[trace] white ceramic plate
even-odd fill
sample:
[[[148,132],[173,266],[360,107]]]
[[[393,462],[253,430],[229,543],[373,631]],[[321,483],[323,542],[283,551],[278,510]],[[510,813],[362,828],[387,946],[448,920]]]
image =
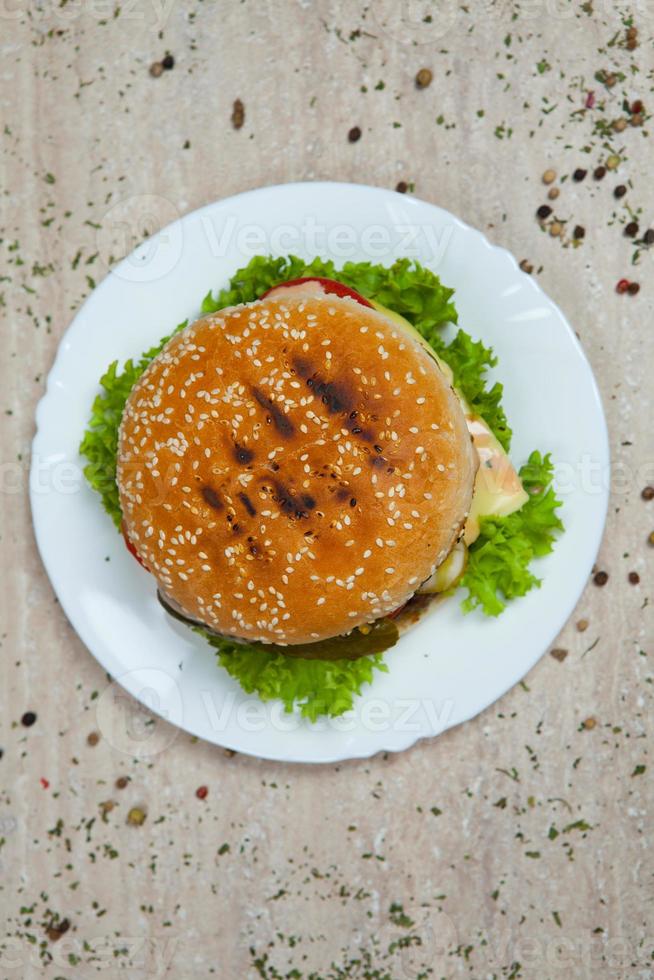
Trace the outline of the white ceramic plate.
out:
[[[570,614],[588,578],[600,542],[606,512],[609,458],[605,420],[591,369],[564,315],[507,253],[444,210],[427,203],[378,188],[336,183],[303,183],[265,188],[211,204],[167,226],[116,267],[87,300],[63,339],[38,411],[31,472],[31,500],[38,544],[51,581],[71,623],[94,656],[122,687],[175,725],[219,745],[274,760],[324,762],[400,750],[476,715],[520,680],[545,651]],[[361,696],[352,715],[314,725],[246,695],[214,661],[213,652],[202,639],[167,617],[156,600],[153,579],[133,561],[94,493],[83,482],[78,447],[101,374],[112,360],[137,356],[182,320],[196,317],[206,291],[223,286],[233,272],[257,253],[332,257],[338,265],[350,259],[390,264],[397,256],[417,258],[455,288],[461,326],[494,348],[500,360],[495,375],[504,382],[506,411],[514,432],[511,456],[519,466],[533,448],[551,451],[557,464],[557,481],[566,529],[552,555],[536,563],[543,587],[516,601],[495,621],[477,613],[463,616],[456,597],[435,608],[385,656],[389,667]],[[126,751],[136,751],[136,740],[127,738]]]

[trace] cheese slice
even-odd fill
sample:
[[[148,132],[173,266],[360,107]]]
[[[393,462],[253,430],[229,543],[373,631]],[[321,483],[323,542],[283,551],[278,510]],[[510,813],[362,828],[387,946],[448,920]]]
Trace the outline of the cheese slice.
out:
[[[528,499],[519,476],[504,449],[481,417],[470,414],[466,414],[466,421],[479,457],[479,467],[476,475],[471,506],[465,525],[464,540],[467,545],[473,544],[480,532],[479,519],[484,516],[508,516],[521,508]]]
[[[509,457],[484,420],[473,412],[461,393],[454,388],[461,403],[471,437],[479,458],[479,466],[474,485],[471,509],[465,524],[463,539],[466,545],[473,544],[480,532],[480,518],[484,516],[507,516],[521,508],[529,498],[523,487],[519,476]],[[454,384],[452,369],[440,358],[417,330],[404,317],[372,300],[374,307],[412,335],[437,362],[450,383]]]

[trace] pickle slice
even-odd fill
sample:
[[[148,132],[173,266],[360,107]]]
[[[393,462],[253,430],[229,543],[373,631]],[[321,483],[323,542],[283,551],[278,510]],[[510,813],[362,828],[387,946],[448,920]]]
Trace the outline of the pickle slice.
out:
[[[259,644],[262,649],[269,650],[274,649],[288,656],[306,659],[329,660],[354,660],[364,656],[378,654],[394,646],[399,638],[399,630],[394,622],[385,618],[373,623],[368,632],[364,633],[356,629],[351,633],[311,643],[288,646],[274,646]]]
[[[237,637],[225,636],[230,642],[242,642],[254,650],[273,654],[278,653],[290,657],[313,660],[352,660],[381,653],[395,645],[399,638],[399,630],[395,623],[385,618],[377,621],[370,626],[365,633],[356,628],[349,634],[310,643],[291,645],[264,644],[259,642],[239,641]],[[192,628],[198,629],[212,636],[219,637],[223,636],[201,622],[187,616],[176,603],[158,590],[157,596],[160,603],[169,615]]]

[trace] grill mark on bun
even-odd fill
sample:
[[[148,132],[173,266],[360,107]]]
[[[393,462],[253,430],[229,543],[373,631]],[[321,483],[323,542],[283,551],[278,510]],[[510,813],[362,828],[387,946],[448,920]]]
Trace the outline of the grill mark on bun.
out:
[[[238,497],[240,499],[249,515],[253,517],[257,515],[257,511],[253,504],[251,500],[245,492],[239,492]]]
[[[252,536],[248,536],[247,540],[249,553],[256,558],[263,557],[260,549],[256,541]]]
[[[283,437],[288,438],[292,437],[295,432],[295,427],[286,415],[276,404],[272,399],[267,396],[257,387],[253,385],[252,392],[254,397],[257,402],[267,413],[267,422],[272,422],[277,430]]]
[[[224,505],[215,489],[208,485],[206,485],[201,488],[201,493],[203,498],[208,505],[214,509],[219,511],[224,509]]]
[[[293,366],[296,372],[327,408],[330,414],[340,414],[344,412],[351,412],[354,408],[356,401],[356,396],[354,392],[341,382],[324,380],[308,359],[301,357],[296,357],[293,362]]]
[[[355,410],[350,413],[346,422],[346,426],[352,434],[359,436],[361,440],[368,442],[374,442],[376,438],[372,429],[367,427],[364,428],[359,416],[359,412]]]
[[[395,472],[395,467],[391,465],[387,459],[382,455],[372,455],[368,457],[372,467],[379,468],[386,466],[389,474]]]
[[[341,414],[348,412],[348,416],[344,424],[351,434],[356,436],[363,442],[374,443],[376,438],[374,431],[369,427],[361,424],[359,411],[353,407],[356,402],[356,394],[341,382],[324,381],[308,360],[297,356],[293,363],[293,367],[297,374],[304,379],[307,385],[321,400],[330,414]]]
[[[301,509],[298,505],[294,491],[276,479],[273,483],[273,499],[280,507],[283,512],[288,515],[300,519],[307,519],[309,515],[308,511],[315,507],[315,502],[310,495],[302,495],[300,500],[308,510]]]
[[[237,462],[246,465],[250,464],[254,459],[255,453],[248,448],[239,444],[238,442],[234,442],[234,455]]]
[[[242,533],[242,529],[238,522],[234,522],[234,515],[228,512],[227,519],[230,526],[231,531],[236,534]]]

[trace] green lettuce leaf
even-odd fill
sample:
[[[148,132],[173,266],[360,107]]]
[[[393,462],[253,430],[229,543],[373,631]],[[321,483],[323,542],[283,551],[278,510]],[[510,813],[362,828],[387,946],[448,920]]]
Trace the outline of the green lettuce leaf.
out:
[[[388,672],[380,654],[353,660],[320,661],[289,657],[281,653],[267,651],[262,644],[244,644],[213,636],[198,629],[216,651],[218,663],[237,681],[246,693],[255,693],[264,701],[278,699],[282,701],[287,712],[297,708],[303,716],[314,722],[321,715],[336,717],[351,709],[364,684],[372,682],[375,671]]]
[[[126,402],[131,391],[138,379],[150,363],[160,352],[173,334],[169,334],[149,350],[136,362],[129,360],[124,364],[122,371],[118,371],[118,361],[112,362],[100,380],[101,391],[94,400],[90,419],[79,448],[80,452],[88,461],[84,469],[84,474],[90,486],[100,494],[104,507],[119,530],[122,520],[116,476],[119,427]],[[187,325],[188,321],[183,321],[172,333],[177,333]]]
[[[503,386],[497,381],[490,387],[485,376],[488,368],[496,365],[497,359],[492,349],[485,347],[481,341],[474,341],[464,330],[459,330],[451,343],[446,343],[435,328],[420,331],[430,345],[452,368],[455,386],[463,395],[475,413],[481,416],[489,426],[504,449],[508,452],[512,436],[502,404]]]
[[[212,296],[211,292],[203,299],[202,310],[206,313],[214,312],[229,306],[253,301],[274,286],[293,279],[309,276],[318,276],[334,279],[404,316],[419,330],[442,327],[445,323],[457,321],[457,313],[452,298],[454,290],[444,286],[436,275],[428,269],[407,259],[399,259],[390,267],[363,262],[348,262],[338,271],[332,261],[316,258],[310,263],[291,255],[280,258],[257,256],[234,274],[227,288]]]
[[[533,588],[540,586],[540,581],[529,569],[531,561],[552,551],[557,532],[564,528],[556,512],[561,503],[551,485],[553,468],[549,454],[543,456],[535,450],[520,471],[520,476],[530,498],[520,510],[506,517],[487,517],[481,519],[479,536],[469,550],[468,564],[461,584],[469,592],[461,604],[466,612],[478,607],[489,616],[497,616],[504,610],[507,600],[524,595]]]

